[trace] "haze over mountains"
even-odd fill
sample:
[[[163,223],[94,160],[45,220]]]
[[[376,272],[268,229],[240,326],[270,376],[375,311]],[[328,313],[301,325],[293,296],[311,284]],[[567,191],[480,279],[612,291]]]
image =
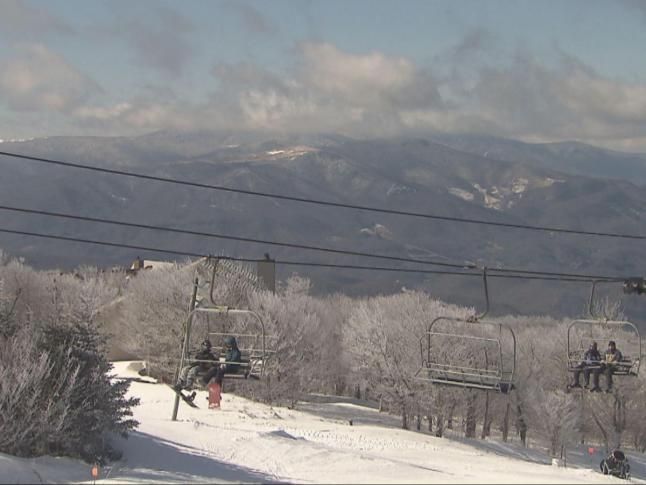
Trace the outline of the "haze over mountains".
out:
[[[162,131],[139,137],[58,137],[0,144],[0,150],[228,187],[305,198],[454,217],[605,232],[643,234],[646,209],[646,156],[609,151],[578,143],[530,144],[497,138],[462,135],[357,140],[337,135],[268,136],[251,133],[198,132],[186,133]],[[603,275],[637,276],[644,273],[646,258],[640,240],[579,236],[433,220],[330,207],[183,186],[49,165],[1,156],[0,204],[260,239],[455,263],[473,262],[486,266]],[[392,262],[106,225],[1,211],[0,227],[199,253],[261,258],[267,252],[277,260],[384,266],[398,266]],[[482,307],[481,283],[477,278],[287,266],[279,265],[277,277],[284,278],[293,272],[311,277],[316,293],[378,294],[418,288],[450,302]],[[533,313],[578,316],[584,311],[589,288],[579,283],[490,279],[492,313]],[[165,259],[158,254],[122,249],[0,234],[0,246],[12,255],[24,256],[29,264],[42,268],[72,268],[81,264],[126,265],[138,255],[151,259]],[[646,307],[634,297],[625,304],[628,315],[638,319]],[[621,297],[618,285],[607,295]]]

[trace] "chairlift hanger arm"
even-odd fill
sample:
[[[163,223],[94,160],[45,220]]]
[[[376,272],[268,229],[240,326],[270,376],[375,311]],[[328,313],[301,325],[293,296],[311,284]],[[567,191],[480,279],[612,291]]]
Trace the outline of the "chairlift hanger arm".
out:
[[[595,313],[594,306],[594,299],[596,287],[597,283],[616,283],[615,281],[599,280],[593,280],[592,283],[589,300],[588,311],[591,318],[597,319],[601,319],[603,318]],[[605,321],[611,319],[607,314],[605,308],[603,309]]]
[[[219,258],[213,258],[209,256],[208,261],[210,262],[212,258],[215,262],[213,265],[211,281],[210,286],[209,298],[211,302],[214,306],[218,306],[214,300],[213,293],[216,273],[219,262]]]
[[[485,317],[489,311],[490,304],[489,301],[489,296],[487,278],[487,268],[485,265],[483,268],[483,284],[485,299],[485,307],[484,311],[480,314],[476,314],[468,318],[469,321],[476,322]]]

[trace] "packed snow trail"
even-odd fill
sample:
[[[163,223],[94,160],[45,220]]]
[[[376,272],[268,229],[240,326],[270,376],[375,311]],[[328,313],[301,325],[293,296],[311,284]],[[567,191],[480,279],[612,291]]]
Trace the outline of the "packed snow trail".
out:
[[[122,460],[102,470],[98,483],[228,483],[236,482],[288,483],[626,483],[620,479],[601,475],[597,470],[601,455],[589,457],[582,452],[572,451],[567,459],[578,468],[552,467],[544,453],[512,444],[493,441],[436,438],[427,434],[398,429],[399,420],[346,399],[323,398],[300,405],[298,410],[267,406],[226,393],[222,397],[222,409],[208,410],[206,391],[197,392],[196,401],[201,409],[192,409],[181,402],[177,422],[170,421],[175,395],[166,385],[138,382],[134,378],[129,393],[140,398],[142,403],[133,411],[141,426],[127,439],[116,442],[124,455]],[[0,483],[65,482],[92,482],[88,465],[75,460],[46,457],[28,461],[0,454]],[[629,458],[633,469],[633,482],[646,483],[646,458],[630,454]],[[116,363],[114,372],[123,377],[138,377],[125,363]]]

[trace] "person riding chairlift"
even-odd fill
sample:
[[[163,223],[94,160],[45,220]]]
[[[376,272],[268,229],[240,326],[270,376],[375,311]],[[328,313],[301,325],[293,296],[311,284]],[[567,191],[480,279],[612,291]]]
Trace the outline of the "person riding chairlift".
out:
[[[241,362],[241,353],[238,348],[236,339],[232,336],[227,336],[224,340],[225,353],[224,358],[224,362],[215,365],[202,377],[202,383],[206,386],[214,378],[216,383],[221,385],[225,374],[233,374],[237,372],[240,366],[238,363]]]
[[[217,358],[212,351],[212,345],[209,339],[205,339],[201,344],[200,349],[194,356],[194,361],[182,369],[180,376],[174,388],[177,392],[181,392],[182,389],[192,390],[198,373],[207,373],[212,369],[214,365],[217,367]],[[196,396],[194,391],[189,397],[191,400]]]
[[[604,360],[601,365],[601,371],[606,375],[606,392],[612,392],[613,379],[612,377],[623,357],[622,353],[616,348],[616,343],[613,341],[609,341]]]
[[[601,368],[601,353],[598,351],[597,342],[592,342],[583,357],[583,359],[576,367],[574,371],[574,381],[570,388],[580,388],[580,375],[583,370],[584,377],[584,387],[589,388],[590,374],[591,372],[593,375],[593,386],[590,392],[600,392],[601,390],[599,386],[599,376]]]

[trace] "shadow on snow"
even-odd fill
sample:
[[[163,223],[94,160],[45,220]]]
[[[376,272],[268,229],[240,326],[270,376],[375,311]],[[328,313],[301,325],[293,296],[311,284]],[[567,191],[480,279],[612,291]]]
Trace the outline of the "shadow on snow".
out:
[[[120,439],[116,446],[123,451],[123,457],[121,461],[114,463],[114,470],[109,479],[132,478],[148,481],[168,480],[181,482],[200,481],[216,482],[273,483],[279,483],[276,477],[267,474],[217,460],[209,456],[202,451],[140,432],[131,432],[127,440]]]

